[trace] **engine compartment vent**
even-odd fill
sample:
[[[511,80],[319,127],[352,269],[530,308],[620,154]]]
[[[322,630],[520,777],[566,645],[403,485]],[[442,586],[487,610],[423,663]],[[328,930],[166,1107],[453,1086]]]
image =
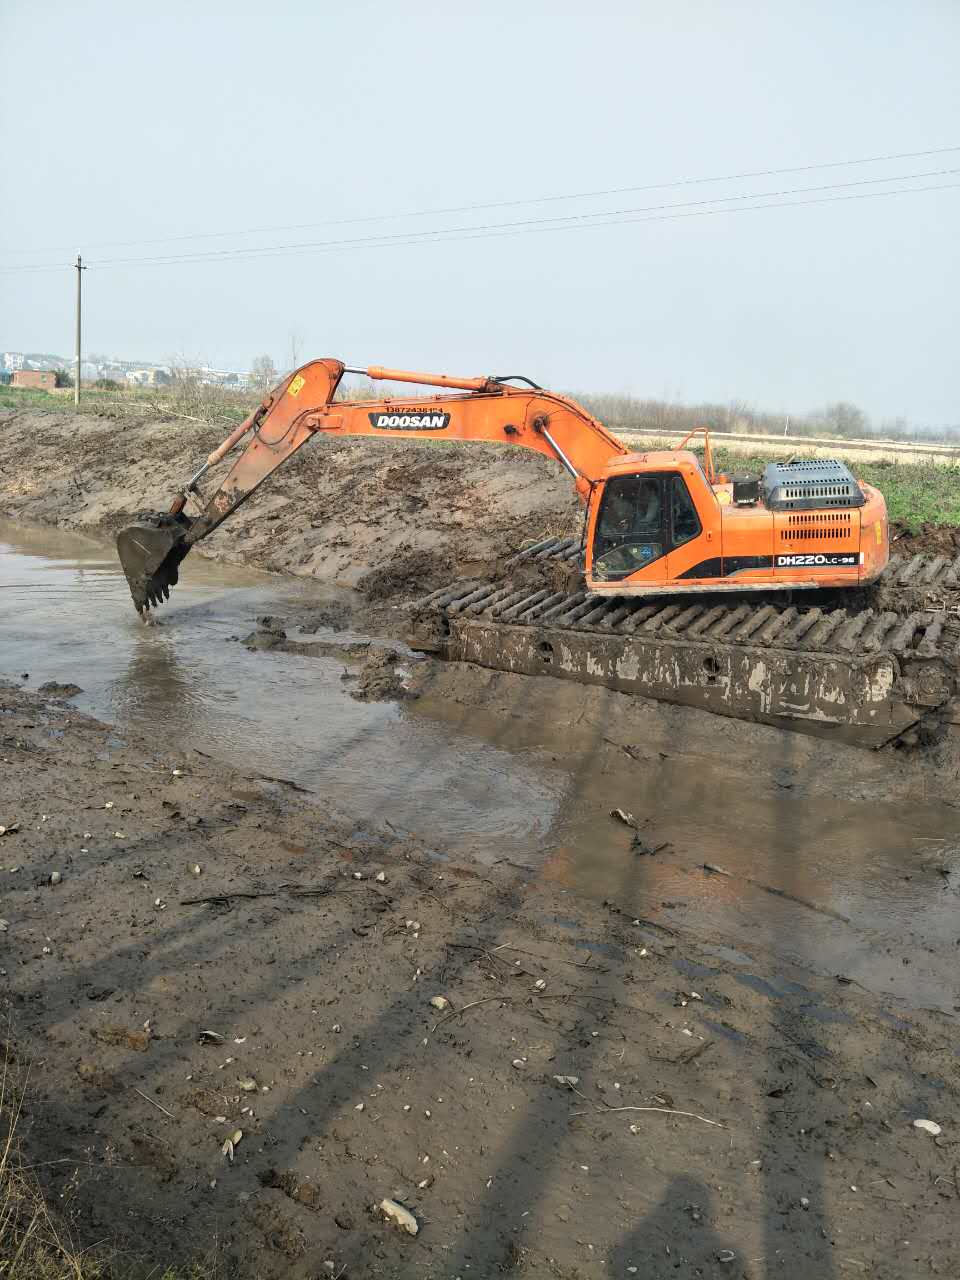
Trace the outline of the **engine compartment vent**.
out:
[[[828,511],[803,512],[786,516],[786,525],[780,528],[781,541],[791,543],[806,541],[826,541],[846,544],[853,537],[855,531],[852,513],[833,509]],[[859,522],[855,529],[859,533]]]
[[[777,511],[858,508],[865,504],[866,499],[856,480],[844,462],[836,459],[816,459],[804,461],[766,464],[762,482],[764,503],[768,509]]]

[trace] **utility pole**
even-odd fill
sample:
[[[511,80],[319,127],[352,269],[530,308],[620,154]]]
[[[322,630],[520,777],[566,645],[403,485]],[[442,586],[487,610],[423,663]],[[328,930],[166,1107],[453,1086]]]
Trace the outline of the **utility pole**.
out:
[[[81,291],[82,271],[88,269],[82,265],[81,256],[78,252],[75,268],[77,272],[76,299],[76,361],[74,391],[74,398],[75,408],[80,406],[81,362]]]

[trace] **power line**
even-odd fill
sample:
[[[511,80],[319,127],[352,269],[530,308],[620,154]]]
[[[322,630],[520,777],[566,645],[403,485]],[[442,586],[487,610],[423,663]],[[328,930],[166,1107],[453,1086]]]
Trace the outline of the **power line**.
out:
[[[960,183],[901,188],[891,191],[860,193],[840,196],[820,197],[807,200],[752,205],[735,208],[698,210],[684,213],[635,218],[625,218],[610,222],[560,227],[547,227],[460,237],[460,239],[474,239],[493,238],[504,235],[518,235],[554,231],[558,232],[601,229],[608,226],[619,226],[645,222],[659,222],[773,209],[801,207],[820,204],[880,198],[887,196],[955,189],[960,189]],[[410,241],[410,243],[434,243],[431,241]],[[369,247],[391,247],[386,245]]]
[[[525,219],[513,222],[484,224],[450,228],[430,228],[420,232],[394,233],[340,240],[288,244],[205,251],[195,253],[114,259],[92,260],[92,264],[98,266],[174,261],[183,262],[219,258],[240,258],[253,253],[271,255],[307,249],[357,245],[408,239],[413,236],[455,238],[462,234],[486,231],[496,231],[563,223],[596,221],[596,225],[606,225],[603,221],[632,214],[651,213],[717,204],[786,197],[790,195],[816,193],[881,183],[951,175],[960,172],[957,168],[896,175],[885,178],[860,179],[847,183],[837,183],[712,198],[706,200],[677,202],[582,214],[560,215],[548,218]]]
[[[571,193],[553,194],[509,200],[381,214],[371,214],[306,223],[222,231],[185,233],[181,235],[122,241],[113,240],[87,243],[85,248],[126,247],[154,244],[175,243],[197,239],[210,239],[280,232],[308,230],[323,227],[475,212],[526,205],[599,198],[646,191],[674,189],[683,187],[799,173],[947,154],[960,151],[960,144],[946,147],[786,167],[741,172],[711,177],[695,177],[668,181]],[[72,245],[29,249],[12,249],[1,251],[7,254],[61,252],[76,247]]]
[[[280,250],[287,254],[304,253],[343,252],[359,249],[399,248],[540,233],[599,229],[645,222],[657,222],[785,208],[791,208],[945,190],[960,189],[960,183],[952,183],[900,188],[888,191],[866,192],[796,201],[784,201],[719,209],[700,209],[680,213],[658,214],[571,225],[521,226],[492,224],[487,228],[472,228],[441,241],[434,232],[411,233],[404,239],[317,242],[313,244],[288,246],[272,249],[235,251],[239,256],[228,258],[215,254],[181,257],[110,260],[99,263],[105,269],[126,266],[169,266],[246,261],[280,256]],[[26,267],[0,268],[0,273],[12,273],[20,271],[63,271],[63,264],[44,264]]]
[[[625,218],[605,222],[560,226],[548,226],[503,230],[481,230],[459,235],[448,240],[438,240],[434,238],[412,238],[399,243],[384,242],[337,245],[334,241],[327,246],[306,247],[305,253],[346,252],[356,249],[397,248],[524,235],[585,230],[597,230],[612,226],[621,226],[645,222],[660,222],[754,211],[797,207],[845,201],[872,199],[887,196],[960,188],[960,183],[953,183],[866,193],[744,206],[733,208],[698,210],[681,213]],[[271,257],[279,255],[251,250],[246,258],[204,258],[200,262],[248,261],[261,257]],[[193,265],[197,259],[184,259],[169,263],[145,261],[142,265]]]
[[[955,174],[959,169],[942,169],[841,183],[750,193],[735,196],[713,197],[704,200],[677,202],[583,214],[561,215],[549,218],[524,219],[520,221],[448,228],[428,228],[423,230],[335,240],[237,248],[166,255],[153,255],[125,258],[92,260],[89,265],[103,267],[121,265],[158,265],[210,260],[246,260],[253,256],[274,256],[307,250],[389,244],[395,242],[405,243],[415,237],[420,243],[426,237],[439,243],[445,238],[455,240],[463,236],[483,232],[494,232],[533,227],[550,229],[549,224],[589,222],[597,226],[608,225],[610,220],[630,214],[652,213],[723,203],[779,198],[791,195],[823,192],[881,183]],[[33,264],[17,268],[0,268],[4,272],[51,268],[49,264]]]

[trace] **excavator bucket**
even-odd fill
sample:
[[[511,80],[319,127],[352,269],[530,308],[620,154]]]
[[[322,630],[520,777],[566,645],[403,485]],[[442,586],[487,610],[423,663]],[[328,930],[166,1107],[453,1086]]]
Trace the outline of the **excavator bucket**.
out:
[[[312,361],[290,374],[212,453],[176,497],[168,512],[139,514],[132,524],[118,532],[115,545],[138,613],[169,600],[170,589],[177,584],[179,567],[194,543],[209,535],[258,489],[267,477],[313,436],[320,426],[316,412],[330,403],[345,368],[340,361],[329,359]],[[204,499],[197,486],[200,479],[223,459],[252,431],[252,438],[216,491]],[[199,515],[192,518],[183,514],[187,499],[192,493],[204,504]]]
[[[132,524],[119,531],[116,537],[118,555],[137,611],[142,615],[144,609],[156,606],[169,598],[170,588],[177,583],[179,566],[189,551],[191,544],[185,540],[192,521],[181,513],[141,513]]]

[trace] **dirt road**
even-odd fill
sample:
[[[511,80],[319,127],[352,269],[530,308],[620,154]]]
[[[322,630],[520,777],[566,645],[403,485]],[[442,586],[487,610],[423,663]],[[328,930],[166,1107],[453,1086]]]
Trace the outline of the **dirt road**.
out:
[[[952,445],[920,442],[891,441],[880,438],[855,439],[715,431],[712,435],[715,446],[729,452],[775,457],[786,452],[825,458],[841,458],[855,464],[882,460],[903,463],[956,465],[960,460],[960,448]],[[678,438],[677,431],[631,429],[621,428],[615,432],[633,448],[669,448],[674,446]]]
[[[3,770],[4,982],[16,1061],[32,1075],[20,1128],[26,1154],[82,1244],[109,1239],[139,1274],[216,1255],[225,1276],[595,1276],[906,1276],[953,1273],[956,1216],[955,1137],[960,1119],[953,1033],[939,1015],[893,1016],[855,985],[769,969],[742,939],[735,960],[702,948],[665,923],[657,900],[643,917],[575,897],[502,863],[485,869],[439,858],[372,819],[360,825],[281,783],[111,730],[47,698],[6,688],[0,694]],[[377,1207],[386,1197],[406,1205],[420,1227],[415,1238],[389,1225]],[[938,1139],[913,1125],[930,1118],[943,1127]]]

